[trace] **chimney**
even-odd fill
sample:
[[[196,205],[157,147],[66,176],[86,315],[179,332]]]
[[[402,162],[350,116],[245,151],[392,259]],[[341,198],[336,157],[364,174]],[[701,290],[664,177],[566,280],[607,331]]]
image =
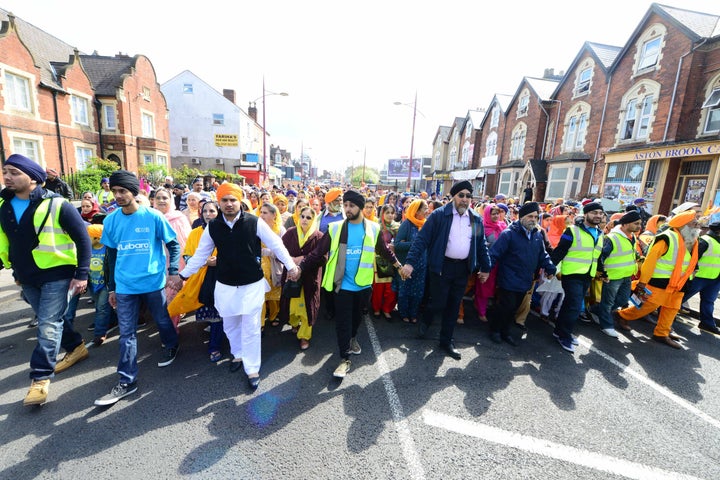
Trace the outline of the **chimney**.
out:
[[[248,110],[248,114],[257,124],[257,111],[256,104],[253,102],[249,102]]]
[[[551,79],[554,78],[554,68],[546,68],[544,71],[543,78],[547,79]]]
[[[235,91],[231,89],[223,89],[223,96],[229,100],[234,104],[235,104]]]

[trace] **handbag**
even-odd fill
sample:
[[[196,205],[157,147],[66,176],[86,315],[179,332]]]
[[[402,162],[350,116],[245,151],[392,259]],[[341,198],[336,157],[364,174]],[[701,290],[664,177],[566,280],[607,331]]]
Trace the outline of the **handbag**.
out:
[[[394,276],[395,272],[394,266],[382,256],[376,254],[376,273],[379,278],[389,278]]]
[[[214,306],[214,294],[216,279],[216,267],[207,267],[206,274],[198,294],[198,300],[205,306],[210,307]]]
[[[282,297],[291,298],[297,298],[301,296],[302,285],[299,281],[287,280],[282,288],[282,294],[281,292]]]

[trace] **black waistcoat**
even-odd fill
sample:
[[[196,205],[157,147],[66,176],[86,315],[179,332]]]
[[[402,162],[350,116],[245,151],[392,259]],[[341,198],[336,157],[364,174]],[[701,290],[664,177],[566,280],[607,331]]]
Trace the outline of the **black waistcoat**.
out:
[[[231,230],[224,220],[222,214],[208,224],[209,233],[214,242],[217,249],[217,281],[227,285],[235,286],[252,284],[263,278],[263,272],[261,266],[261,243],[257,235],[257,224],[258,218],[252,215],[242,213]]]

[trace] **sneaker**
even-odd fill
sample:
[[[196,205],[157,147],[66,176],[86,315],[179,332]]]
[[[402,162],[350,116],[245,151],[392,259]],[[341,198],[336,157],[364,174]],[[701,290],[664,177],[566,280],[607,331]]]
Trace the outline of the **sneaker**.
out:
[[[56,363],[55,372],[57,374],[62,372],[66,370],[75,364],[89,357],[89,353],[84,343],[80,343],[72,352],[67,352],[61,361]]]
[[[720,329],[715,325],[711,325],[701,322],[698,325],[698,329],[713,333],[717,335],[720,335]]]
[[[158,362],[158,367],[165,367],[171,365],[175,359],[179,348],[178,346],[165,350],[164,357],[162,361]]]
[[[92,340],[86,343],[85,344],[86,349],[88,349],[95,348],[101,346],[103,342],[104,344],[105,337],[94,337]]]
[[[348,359],[343,359],[340,363],[339,365],[334,372],[333,375],[336,378],[344,378],[349,371],[351,366],[351,361]]]
[[[558,337],[556,337],[557,340],[563,349],[571,353],[575,353],[575,346],[572,341],[573,340],[566,339],[562,339]]]
[[[23,406],[42,405],[46,402],[48,394],[50,381],[48,378],[43,380],[33,380],[30,388],[24,399]]]
[[[37,316],[34,316],[32,320],[28,323],[27,328],[32,328],[37,327],[39,322]]]
[[[572,345],[577,346],[579,345],[579,342],[576,336],[572,335],[571,336],[571,341]],[[554,338],[559,339],[559,335],[554,332],[552,334]]]
[[[618,338],[620,336],[614,328],[604,328],[606,329],[602,329],[602,332],[607,335],[614,338]]]
[[[592,323],[593,321],[591,314],[586,310],[581,313],[579,317],[579,320],[586,323]]]
[[[119,383],[112,389],[110,393],[94,401],[94,405],[99,406],[104,406],[111,405],[115,403],[121,399],[137,391],[137,382],[131,383]]]
[[[88,331],[94,331],[95,325],[94,321],[93,323],[90,324],[87,328]]]
[[[356,355],[359,355],[362,351],[362,350],[358,342],[355,337],[352,337],[350,341],[350,349],[349,347],[348,353]]]

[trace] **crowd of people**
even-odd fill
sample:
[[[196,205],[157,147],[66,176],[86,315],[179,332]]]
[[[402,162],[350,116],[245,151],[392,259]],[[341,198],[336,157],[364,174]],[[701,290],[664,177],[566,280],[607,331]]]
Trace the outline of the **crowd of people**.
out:
[[[552,334],[563,350],[573,353],[578,342],[574,332],[578,321],[594,323],[611,339],[631,330],[631,321],[659,312],[652,339],[679,350],[684,339],[673,331],[672,324],[684,301],[700,293],[700,329],[720,335],[712,314],[720,288],[720,222],[700,217],[699,204],[683,203],[667,215],[649,215],[642,197],[610,216],[599,201],[537,203],[529,185],[522,201],[502,196],[479,198],[468,180],[455,183],[446,195],[316,186],[260,188],[229,183],[211,184],[197,178],[189,188],[166,179],[166,185],[153,187],[123,169],[102,180],[98,192],[84,192],[76,209],[60,194],[47,189],[48,172],[25,156],[14,154],[2,166],[6,187],[0,194],[0,263],[12,271],[34,313],[38,339],[30,361],[31,386],[23,402],[26,406],[46,403],[51,378],[90,356],[89,347],[100,347],[115,324],[119,335],[118,379],[108,394],[94,401],[97,406],[110,405],[138,390],[137,327],[148,318],[156,323],[162,348],[156,365],[166,367],[174,362],[181,345],[179,322],[186,315],[208,324],[208,361],[219,362],[229,344],[231,373],[244,369],[248,386],[253,392],[260,384],[262,338],[264,330],[288,324],[302,351],[310,348],[313,330],[322,311],[335,325],[339,363],[332,376],[342,379],[351,370],[352,356],[363,352],[357,336],[365,315],[416,325],[418,338],[425,338],[432,323],[440,324],[439,349],[456,360],[462,357],[455,345],[455,327],[465,321],[463,300],[469,297],[492,342],[517,346],[530,312],[552,327]],[[87,291],[95,307],[92,341],[86,345],[73,323],[78,300]]]

